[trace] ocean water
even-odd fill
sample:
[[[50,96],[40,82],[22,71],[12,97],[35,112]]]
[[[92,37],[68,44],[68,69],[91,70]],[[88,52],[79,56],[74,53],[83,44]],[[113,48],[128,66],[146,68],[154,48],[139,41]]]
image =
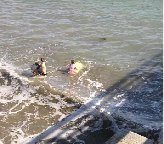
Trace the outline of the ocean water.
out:
[[[117,89],[124,88],[121,92],[111,94],[115,99],[113,107],[117,106],[117,100],[121,97],[128,98],[129,103],[133,103],[133,107],[127,107],[123,106],[121,112],[127,113],[130,111],[133,118],[136,116],[138,121],[145,125],[151,118],[151,127],[157,127],[161,126],[162,118],[162,71],[162,53],[163,49],[162,36],[162,9],[162,0],[137,0],[139,1],[129,0],[125,1],[119,0],[108,0],[104,1],[96,0],[85,1],[75,0],[63,0],[59,1],[45,0],[30,1],[20,0],[8,0],[4,1],[0,1],[0,63],[0,136],[1,143],[20,143],[25,139],[36,135],[63,118],[74,110],[80,107],[84,102],[105,92],[113,86]],[[44,57],[46,61],[48,76],[45,78],[31,78],[30,66],[42,57]],[[72,77],[62,72],[71,59],[79,61],[85,65],[84,69],[77,75]],[[146,95],[140,101],[136,97]],[[116,84],[124,80],[122,84],[117,87]],[[149,103],[145,110],[144,108],[145,103]],[[132,99],[128,97],[132,95],[136,96]],[[159,111],[154,116],[154,111]],[[129,74],[135,76],[130,78]],[[144,114],[139,113],[144,110]]]

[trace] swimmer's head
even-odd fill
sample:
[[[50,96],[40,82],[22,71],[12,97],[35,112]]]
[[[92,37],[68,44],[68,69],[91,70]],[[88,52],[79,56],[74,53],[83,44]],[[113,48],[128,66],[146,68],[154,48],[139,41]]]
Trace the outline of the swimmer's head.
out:
[[[74,60],[71,60],[71,64],[74,64],[75,63]]]
[[[35,62],[35,65],[38,66],[40,64],[37,62]]]
[[[45,59],[43,58],[41,58],[41,62],[45,62]]]

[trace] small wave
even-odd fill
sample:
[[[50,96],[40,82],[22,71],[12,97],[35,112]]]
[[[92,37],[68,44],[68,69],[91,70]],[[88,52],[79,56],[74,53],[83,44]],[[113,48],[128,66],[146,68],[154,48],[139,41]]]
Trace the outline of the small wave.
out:
[[[5,135],[1,137],[4,143],[11,142],[16,143],[20,142],[27,137],[30,137],[41,132],[46,128],[51,125],[62,119],[71,112],[81,106],[80,102],[75,99],[68,97],[60,91],[56,90],[47,83],[42,81],[37,80],[29,81],[28,78],[24,78],[17,73],[18,69],[11,64],[5,63],[0,63],[0,97],[1,111],[0,115],[2,118],[0,131],[3,131],[5,128]],[[9,141],[9,137],[11,138]]]

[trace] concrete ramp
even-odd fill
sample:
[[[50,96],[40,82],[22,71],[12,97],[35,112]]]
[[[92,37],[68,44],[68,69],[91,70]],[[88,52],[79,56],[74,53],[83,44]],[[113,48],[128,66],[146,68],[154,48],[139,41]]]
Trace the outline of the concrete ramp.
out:
[[[110,137],[110,141],[109,139],[105,144],[153,144],[153,141],[136,133],[129,131],[122,130],[118,132],[111,138]]]

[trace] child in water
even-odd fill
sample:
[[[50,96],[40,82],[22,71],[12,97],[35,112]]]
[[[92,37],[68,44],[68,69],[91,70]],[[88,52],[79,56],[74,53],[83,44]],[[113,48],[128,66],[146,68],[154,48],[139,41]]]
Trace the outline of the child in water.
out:
[[[48,73],[46,73],[46,68],[45,59],[43,58],[41,58],[41,62],[40,66],[41,70],[41,75],[45,75],[44,76]]]
[[[38,62],[34,62],[36,63],[32,65],[31,68],[33,75],[34,76],[39,75],[39,72],[38,72],[40,68],[40,66]]]
[[[45,59],[43,58],[41,58],[41,62],[40,63],[36,62],[33,66],[32,64],[31,70],[32,69],[33,76],[40,75],[41,75],[45,76],[46,74],[46,70]]]
[[[76,74],[76,69],[78,68],[76,68],[74,60],[71,60],[71,64],[67,65],[68,70],[67,68],[69,74]]]

